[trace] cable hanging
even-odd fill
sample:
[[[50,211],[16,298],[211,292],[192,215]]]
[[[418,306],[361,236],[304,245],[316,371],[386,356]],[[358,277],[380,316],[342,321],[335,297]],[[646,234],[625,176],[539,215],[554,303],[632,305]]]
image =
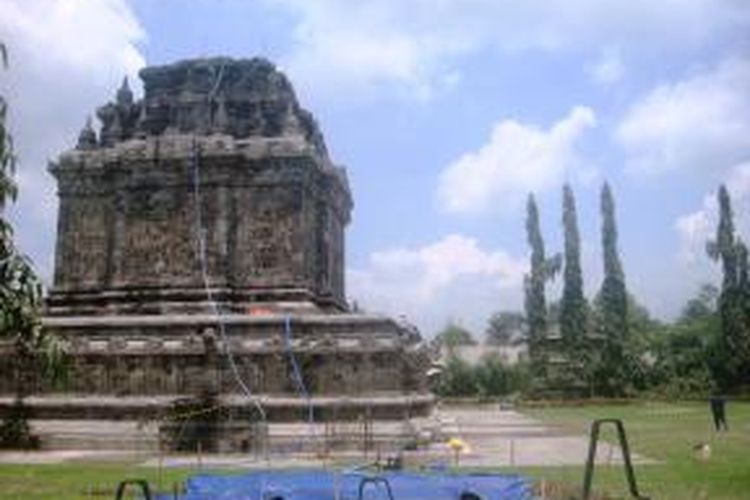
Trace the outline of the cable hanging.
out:
[[[284,344],[292,369],[292,375],[298,391],[306,400],[308,407],[308,422],[311,430],[314,423],[314,409],[311,396],[304,382],[301,369],[293,349],[292,336],[291,317],[286,314],[284,324]]]
[[[227,357],[229,366],[234,378],[244,393],[252,402],[261,417],[261,421],[265,423],[267,419],[266,413],[258,399],[243,380],[231,349],[230,343],[226,333],[226,327],[222,312],[213,295],[207,268],[206,243],[206,229],[203,222],[201,189],[199,148],[195,136],[193,136],[192,147],[192,182],[195,220],[196,236],[202,281],[210,311],[216,318],[224,353]],[[221,83],[224,72],[225,63],[221,64],[214,84],[208,95],[207,100],[210,105]]]

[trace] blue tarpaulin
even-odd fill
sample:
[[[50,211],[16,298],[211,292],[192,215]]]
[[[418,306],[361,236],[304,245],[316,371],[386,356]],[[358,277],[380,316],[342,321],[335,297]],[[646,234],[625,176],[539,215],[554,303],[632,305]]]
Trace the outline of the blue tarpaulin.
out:
[[[372,478],[365,485],[363,498],[368,500],[389,499],[386,482],[392,491],[394,500],[414,500],[418,499],[447,500],[479,499],[484,500],[517,500],[533,498],[530,479],[517,475],[481,474],[465,474],[390,472],[371,474],[359,472],[313,471],[265,471],[236,475],[196,475],[187,480],[185,494],[179,497],[183,500],[335,500],[357,500],[363,478]]]

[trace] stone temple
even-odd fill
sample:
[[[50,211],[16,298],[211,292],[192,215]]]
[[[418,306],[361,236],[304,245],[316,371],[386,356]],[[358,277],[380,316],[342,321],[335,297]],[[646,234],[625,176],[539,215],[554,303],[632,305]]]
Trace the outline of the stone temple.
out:
[[[252,420],[257,402],[270,422],[301,419],[305,408],[312,408],[314,419],[404,419],[429,413],[433,400],[424,380],[429,361],[414,328],[385,317],[355,312],[347,305],[344,279],[345,229],[350,219],[352,200],[345,169],[333,163],[314,117],[299,105],[289,80],[267,60],[215,58],[183,61],[141,70],[144,97],[137,101],[125,80],[114,100],[96,111],[102,127],[98,134],[89,123],[80,134],[75,148],[62,154],[49,168],[58,183],[59,206],[53,287],[49,291],[44,327],[68,339],[72,364],[63,386],[49,386],[40,379],[29,402],[36,418],[105,419],[158,418],[178,399],[212,390],[221,404]],[[0,372],[0,393],[12,394],[11,374]]]

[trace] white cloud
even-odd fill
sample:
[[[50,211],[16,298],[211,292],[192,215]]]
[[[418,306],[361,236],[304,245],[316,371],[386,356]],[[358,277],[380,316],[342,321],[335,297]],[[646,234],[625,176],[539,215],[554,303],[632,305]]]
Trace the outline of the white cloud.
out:
[[[731,58],[724,61],[715,68],[691,76],[681,81],[659,85],[632,106],[616,130],[616,138],[628,154],[627,167],[631,172],[643,174],[654,174],[680,169],[713,173],[726,172],[734,165],[750,158],[750,59]]]
[[[494,126],[488,142],[475,151],[466,153],[444,169],[439,178],[438,197],[442,206],[448,211],[463,213],[477,213],[486,211],[492,208],[513,206],[522,200],[532,191],[543,191],[558,186],[568,175],[588,175],[590,169],[582,164],[574,146],[585,130],[594,126],[596,122],[594,112],[586,107],[574,107],[569,114],[546,130],[511,120],[501,121]]]
[[[434,243],[416,249],[399,248],[376,252],[371,255],[365,268],[348,270],[349,295],[366,308],[394,315],[405,314],[410,320],[414,320],[425,331],[430,332],[440,327],[448,317],[465,319],[468,325],[478,330],[489,313],[503,306],[507,308],[521,308],[522,281],[526,266],[526,258],[516,258],[501,250],[492,251],[483,249],[476,240],[459,234],[451,234]]]
[[[135,44],[145,36],[125,0],[58,1],[31,0],[5,1],[0,11],[0,38],[7,46],[10,58],[10,67],[0,73],[0,87],[10,106],[10,121],[19,157],[20,198],[15,210],[17,233],[21,245],[35,260],[45,278],[50,278],[55,228],[56,202],[53,179],[46,171],[47,161],[54,158],[63,150],[72,147],[86,116],[93,113],[96,107],[111,99],[125,74],[134,77],[144,60]]]
[[[611,47],[606,47],[601,50],[599,58],[595,64],[591,65],[588,69],[589,76],[595,82],[601,84],[612,84],[621,80],[625,73],[625,68],[619,48]]]
[[[418,97],[427,98],[442,85],[444,73],[456,71],[452,66],[458,58],[489,48],[509,52],[532,50],[553,51],[586,49],[616,44],[626,44],[648,50],[657,45],[666,51],[679,50],[708,43],[746,28],[750,19],[750,9],[746,2],[734,0],[636,0],[624,1],[580,0],[409,0],[265,0],[271,7],[280,7],[296,17],[295,44],[286,61],[287,68],[296,80],[316,83],[318,91],[337,91],[343,86],[355,86],[360,90],[392,84],[409,90]]]
[[[457,25],[452,26],[439,20],[439,27],[433,24],[453,6],[438,2],[430,5],[426,2],[366,1],[350,2],[334,0],[268,0],[271,4],[283,6],[299,15],[295,32],[295,46],[282,62],[295,80],[303,84],[312,83],[318,92],[337,91],[342,87],[354,87],[361,93],[395,83],[406,88],[419,99],[428,99],[438,87],[449,87],[461,76],[442,62],[442,58],[466,52],[474,45],[474,41],[462,35],[463,28]]]
[[[675,223],[675,227],[680,236],[680,260],[685,263],[692,264],[696,262],[700,257],[707,241],[710,236],[712,228],[712,220],[715,219],[715,211],[712,202],[714,198],[710,196],[706,196],[703,201],[702,208],[694,212],[678,217]]]
[[[708,263],[705,250],[707,241],[714,238],[718,222],[718,213],[716,192],[705,195],[700,208],[693,212],[679,217],[675,222],[675,226],[680,238],[680,249],[679,258],[682,263],[695,266],[700,266]],[[724,182],[731,198],[734,209],[735,227],[740,235],[750,235],[750,219],[740,207],[747,206],[750,201],[750,161],[734,166]]]

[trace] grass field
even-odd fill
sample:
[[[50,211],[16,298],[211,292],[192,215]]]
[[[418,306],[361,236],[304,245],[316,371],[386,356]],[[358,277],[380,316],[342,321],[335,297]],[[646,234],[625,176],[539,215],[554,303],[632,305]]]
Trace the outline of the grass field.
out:
[[[750,499],[750,403],[731,403],[728,407],[729,432],[717,434],[711,428],[707,404],[679,403],[644,403],[640,404],[609,406],[561,407],[521,410],[530,416],[581,434],[587,433],[589,423],[596,418],[611,417],[624,419],[632,450],[659,461],[659,464],[637,466],[636,470],[640,491],[654,499]],[[160,478],[156,469],[149,469],[130,464],[87,464],[33,465],[0,465],[0,498],[37,499],[60,499],[113,498],[113,488],[123,477],[144,477],[154,484],[161,483],[162,489],[168,491],[174,482],[179,482],[196,471],[191,469],[165,470]],[[594,480],[594,488],[612,498],[628,498],[622,467],[597,467]],[[580,487],[583,471],[582,467],[526,468],[513,470],[541,479],[566,484],[573,490]],[[701,462],[694,456],[693,445],[704,442],[711,443],[712,457]],[[602,437],[615,443],[614,433],[607,431]]]
[[[91,464],[28,465],[0,465],[0,499],[58,499],[62,500],[83,499],[113,499],[117,483],[126,478],[144,478],[154,487],[161,482],[162,491],[169,491],[175,482],[180,483],[197,470],[189,469],[165,469],[160,477],[156,469],[152,468],[138,467],[133,464]]]
[[[636,471],[640,492],[654,499],[750,499],[750,403],[730,403],[727,408],[730,432],[713,432],[707,404],[691,403],[670,404],[662,403],[644,403],[630,405],[550,408],[526,410],[523,412],[543,421],[585,434],[592,419],[610,417],[624,419],[631,450],[661,462],[659,464],[637,466]],[[597,467],[594,479],[594,487],[615,497],[626,497],[627,488],[622,467]],[[537,477],[564,481],[580,489],[583,471],[582,467],[530,468],[521,471]],[[711,444],[711,457],[704,461],[697,459],[693,451],[693,445],[704,442]],[[609,431],[602,436],[611,442],[616,442],[614,432]]]

